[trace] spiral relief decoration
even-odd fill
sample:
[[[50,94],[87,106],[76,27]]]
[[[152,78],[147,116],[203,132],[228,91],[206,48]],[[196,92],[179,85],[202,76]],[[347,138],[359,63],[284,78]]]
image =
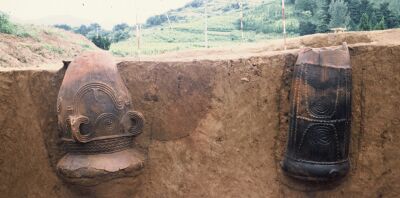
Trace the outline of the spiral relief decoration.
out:
[[[118,124],[118,119],[115,114],[109,113],[101,113],[103,114],[99,115],[95,122],[96,129],[101,130],[103,130],[111,132],[117,128],[119,123]]]
[[[286,154],[282,166],[283,171],[290,176],[305,180],[321,181],[326,180],[330,180],[345,176],[349,170],[348,150],[351,116],[351,77],[350,56],[348,52],[347,46],[339,48],[303,49],[299,54],[294,71],[291,101],[291,106],[289,136]]]
[[[309,110],[312,115],[319,116],[330,116],[335,110],[335,103],[331,99],[326,96],[321,96],[314,99],[309,102]]]
[[[309,143],[312,145],[316,145],[327,146],[331,144],[334,140],[333,136],[335,135],[335,131],[334,126],[330,125],[324,125],[316,124],[309,128],[308,133],[309,137]]]
[[[58,96],[56,106],[58,122],[61,132],[62,147],[66,154],[57,163],[58,174],[66,181],[75,184],[92,186],[111,179],[128,176],[136,175],[143,169],[145,161],[144,153],[134,147],[135,136],[139,134],[143,126],[143,118],[139,112],[134,111],[130,95],[122,80],[112,55],[104,51],[88,51],[76,57],[69,65],[65,73]]]
[[[138,112],[134,111],[128,111],[127,114],[131,124],[128,130],[130,134],[136,135],[140,133],[141,133],[144,123],[144,118],[142,114]]]

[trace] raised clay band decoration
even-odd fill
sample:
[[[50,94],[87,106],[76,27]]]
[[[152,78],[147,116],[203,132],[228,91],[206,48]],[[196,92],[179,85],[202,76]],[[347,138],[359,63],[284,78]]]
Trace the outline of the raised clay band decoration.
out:
[[[114,178],[137,174],[144,167],[144,155],[133,147],[133,137],[140,134],[144,123],[144,119],[141,113],[133,110],[131,99],[130,95],[119,74],[111,55],[105,52],[88,52],[81,55],[71,62],[65,74],[59,93],[57,103],[58,123],[61,133],[63,147],[67,153],[57,164],[57,170],[60,176],[69,182],[84,185],[93,185]]]
[[[344,43],[340,48],[306,49],[300,51],[295,67],[292,85],[291,99],[290,122],[286,154],[282,164],[282,168],[287,175],[303,180],[320,181],[324,181],[335,180],[343,177],[348,173],[350,165],[348,157],[349,151],[351,116],[351,74],[350,57],[347,45]]]

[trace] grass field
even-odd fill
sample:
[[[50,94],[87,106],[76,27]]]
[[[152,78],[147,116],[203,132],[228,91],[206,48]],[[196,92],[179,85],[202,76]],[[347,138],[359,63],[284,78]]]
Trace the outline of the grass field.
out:
[[[159,28],[144,29],[142,33],[142,38],[140,44],[140,50],[138,49],[136,37],[134,36],[127,40],[111,44],[110,50],[114,55],[121,56],[138,56],[139,52],[140,54],[149,55],[160,54],[171,51],[176,51],[188,49],[203,48],[205,47],[204,36],[203,32],[195,32],[176,29],[170,29],[166,27],[161,29]],[[208,36],[208,41],[209,48],[226,46],[230,45],[234,45],[241,42],[253,42],[272,39],[281,38],[282,34],[271,34],[257,33],[253,31],[244,31],[244,40],[241,39],[241,32],[237,30],[230,32],[225,32],[209,31]],[[295,36],[294,34],[289,36]]]
[[[254,21],[260,27],[252,25],[250,29],[245,27],[244,38],[242,39],[239,23],[240,19],[240,9],[230,8],[232,4],[222,1],[214,1],[213,5],[209,5],[210,9],[210,14],[208,18],[208,45],[210,48],[234,45],[241,42],[255,42],[273,39],[282,38],[282,23],[280,19],[280,8],[279,1],[273,0],[249,4],[244,7],[244,21]],[[183,50],[187,49],[204,48],[205,44],[204,32],[205,22],[203,14],[204,8],[200,7],[195,8],[191,7],[185,7],[178,9],[169,11],[168,14],[171,18],[175,16],[181,20],[171,22],[171,29],[167,22],[157,26],[142,28],[141,35],[140,49],[138,49],[135,32],[131,32],[131,37],[127,40],[111,44],[110,50],[114,55],[123,56],[153,55],[173,51]],[[288,21],[289,27],[298,25],[297,21],[288,14]],[[298,36],[297,34],[289,31],[288,37]],[[287,10],[291,11],[293,9],[290,5]]]

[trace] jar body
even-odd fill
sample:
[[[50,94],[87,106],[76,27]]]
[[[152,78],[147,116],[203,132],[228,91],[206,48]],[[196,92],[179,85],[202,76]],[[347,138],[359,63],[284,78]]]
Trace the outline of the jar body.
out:
[[[301,50],[294,70],[290,100],[291,102],[287,148],[284,160],[283,159],[282,168],[287,175],[304,180],[313,180],[317,181],[332,180],[340,178],[346,175],[349,170],[350,165],[348,157],[349,153],[351,114],[351,75],[350,58],[347,45],[337,48],[309,49]]]

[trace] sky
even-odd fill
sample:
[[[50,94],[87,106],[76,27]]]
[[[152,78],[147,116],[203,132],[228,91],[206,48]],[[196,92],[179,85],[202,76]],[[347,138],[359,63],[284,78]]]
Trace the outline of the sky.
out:
[[[191,1],[192,0],[0,0],[0,11],[7,13],[10,17],[18,22],[51,25],[58,22],[69,23],[74,26],[84,23],[96,22],[106,29],[111,29],[116,24],[123,22],[125,22],[131,25],[136,24],[136,15],[139,22],[144,22],[149,17],[153,15],[160,14],[171,9],[182,7],[182,6]]]

